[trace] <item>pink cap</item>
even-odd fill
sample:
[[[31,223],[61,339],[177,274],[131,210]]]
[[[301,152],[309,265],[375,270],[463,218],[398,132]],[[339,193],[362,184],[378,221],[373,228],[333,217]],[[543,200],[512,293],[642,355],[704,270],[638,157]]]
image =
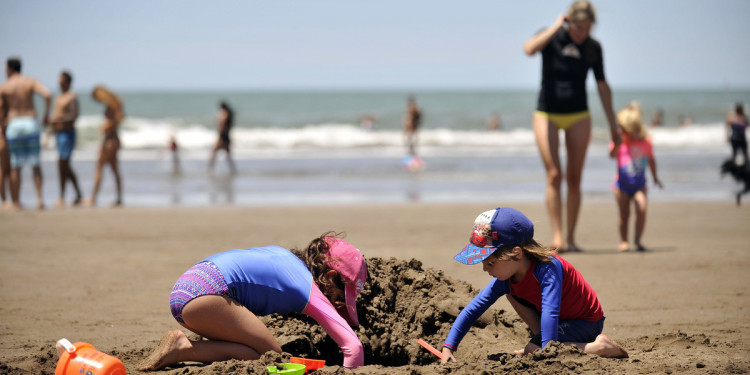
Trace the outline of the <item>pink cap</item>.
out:
[[[359,325],[356,304],[356,298],[364,287],[367,277],[367,269],[364,257],[359,250],[354,247],[350,244],[340,239],[332,237],[325,237],[326,241],[330,246],[328,264],[331,268],[339,273],[345,286],[346,309],[339,309],[339,313],[350,325],[355,326]]]

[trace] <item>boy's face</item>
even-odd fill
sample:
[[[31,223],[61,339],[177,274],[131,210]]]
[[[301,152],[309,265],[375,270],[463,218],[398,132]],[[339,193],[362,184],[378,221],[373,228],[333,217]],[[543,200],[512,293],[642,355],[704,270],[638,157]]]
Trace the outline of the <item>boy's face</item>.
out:
[[[482,261],[483,271],[487,272],[491,276],[501,280],[509,280],[514,274],[518,272],[519,264],[520,262],[512,259],[508,260],[501,260],[493,256],[490,256]]]

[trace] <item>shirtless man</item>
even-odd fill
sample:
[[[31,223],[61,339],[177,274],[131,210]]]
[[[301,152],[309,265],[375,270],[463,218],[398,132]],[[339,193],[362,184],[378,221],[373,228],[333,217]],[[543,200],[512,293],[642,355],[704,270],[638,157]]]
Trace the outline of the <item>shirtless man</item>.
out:
[[[406,140],[408,155],[416,155],[417,132],[421,121],[421,112],[416,102],[416,100],[413,96],[409,96],[408,101],[407,113],[404,117],[404,131]]]
[[[57,147],[59,154],[58,166],[59,170],[60,190],[60,195],[56,205],[58,207],[64,207],[64,201],[66,185],[67,180],[70,180],[76,192],[76,197],[72,205],[80,205],[82,197],[76,176],[71,167],[70,161],[76,141],[76,137],[75,122],[79,114],[79,108],[76,94],[70,90],[72,82],[72,76],[68,71],[63,71],[60,75],[59,82],[61,93],[55,100],[53,114],[51,122],[52,129],[55,133]]]
[[[51,92],[36,79],[21,74],[21,61],[17,58],[8,58],[6,66],[6,73],[8,78],[0,87],[0,122],[5,128],[5,133],[10,153],[10,189],[13,208],[20,209],[20,195],[21,167],[27,163],[32,165],[37,196],[37,206],[40,210],[44,208],[42,196],[42,174],[40,166],[40,127],[36,120],[36,113],[33,100],[34,94],[40,94],[45,99],[45,110],[43,118],[43,125],[49,124],[49,114],[51,99]]]

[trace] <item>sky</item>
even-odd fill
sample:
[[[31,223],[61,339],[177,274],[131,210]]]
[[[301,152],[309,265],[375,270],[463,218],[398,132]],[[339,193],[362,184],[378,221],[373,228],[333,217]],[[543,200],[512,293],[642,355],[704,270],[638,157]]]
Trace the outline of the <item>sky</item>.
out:
[[[243,1],[146,0],[108,1],[86,0],[45,1],[39,0],[1,0],[0,5],[0,57],[21,56],[25,73],[54,88],[61,69],[73,71],[77,89],[85,89],[101,83],[120,90],[414,89],[537,89],[540,81],[540,56],[526,56],[522,51],[523,42],[567,11],[570,1],[536,0],[430,0],[387,0]],[[607,80],[614,89],[746,89],[750,88],[750,47],[748,24],[750,1],[744,0],[594,0],[598,19],[592,34],[603,45]]]

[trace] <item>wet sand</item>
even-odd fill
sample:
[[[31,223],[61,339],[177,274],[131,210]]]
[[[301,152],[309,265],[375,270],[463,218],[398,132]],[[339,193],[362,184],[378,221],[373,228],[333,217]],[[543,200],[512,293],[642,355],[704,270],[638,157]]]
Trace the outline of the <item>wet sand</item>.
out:
[[[312,238],[328,230],[342,231],[369,258],[418,259],[425,269],[441,269],[446,277],[482,288],[490,279],[478,266],[463,266],[451,258],[467,242],[474,217],[494,204],[405,204],[313,207],[227,207],[159,209],[74,209],[0,214],[0,374],[53,373],[55,364],[54,343],[60,338],[88,342],[100,350],[119,356],[132,374],[138,361],[150,353],[166,330],[180,328],[169,313],[168,296],[175,279],[192,264],[210,254],[230,249],[276,244],[286,247],[304,246]],[[517,372],[541,373],[555,368],[557,373],[612,372],[639,373],[745,373],[750,371],[750,296],[748,292],[750,257],[750,208],[727,203],[659,202],[650,204],[644,242],[651,251],[618,253],[617,214],[614,203],[583,203],[577,239],[586,252],[564,255],[596,290],[607,316],[604,333],[622,344],[630,353],[630,359],[602,359],[560,351],[518,366]],[[493,342],[463,343],[457,359],[480,356],[488,361],[513,362],[501,355],[524,345],[514,322],[512,328],[496,327],[499,337],[485,327],[471,330]],[[418,363],[397,369],[368,365],[357,373],[465,373],[477,370],[459,366],[442,369],[435,365]],[[541,204],[513,204],[536,223],[536,239],[546,243],[551,237],[545,209]],[[166,374],[232,372],[219,364],[210,366],[192,365],[157,372]],[[510,307],[503,299],[495,305],[499,311]],[[334,365],[323,372],[339,370]]]

